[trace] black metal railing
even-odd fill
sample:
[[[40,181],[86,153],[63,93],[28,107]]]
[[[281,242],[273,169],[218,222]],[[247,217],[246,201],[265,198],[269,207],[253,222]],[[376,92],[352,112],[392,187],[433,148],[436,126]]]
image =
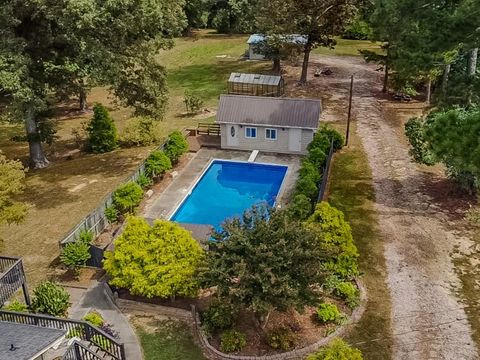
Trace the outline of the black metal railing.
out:
[[[30,301],[26,284],[26,279],[21,258],[10,257],[0,256],[0,307],[17,291],[21,288],[23,288],[26,303],[30,306]]]
[[[67,351],[62,358],[62,360],[103,360],[105,357],[100,356],[93,351],[77,341],[74,341],[70,346]]]
[[[324,167],[322,173],[322,179],[321,183],[319,187],[319,193],[317,201],[317,203],[319,203],[324,200],[326,190],[327,186],[331,163],[334,152],[334,143],[333,138],[331,141],[329,153]]]
[[[125,353],[124,344],[120,343],[114,338],[100,329],[84,321],[80,321],[53,317],[52,316],[12,312],[0,310],[0,321],[16,323],[56,329],[65,330],[68,337],[73,338],[75,337],[93,344],[108,354],[115,359],[120,360],[126,360]]]

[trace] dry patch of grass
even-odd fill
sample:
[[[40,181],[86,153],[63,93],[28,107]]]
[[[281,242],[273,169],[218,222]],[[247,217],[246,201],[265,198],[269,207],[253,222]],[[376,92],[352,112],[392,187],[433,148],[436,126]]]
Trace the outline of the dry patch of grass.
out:
[[[185,359],[194,360],[205,360],[200,349],[195,343],[191,331],[187,325],[173,320],[161,320],[150,317],[144,317],[136,316],[132,321],[137,331],[143,350],[145,360],[181,360]]]
[[[153,147],[143,147],[117,150],[108,154],[99,155],[78,154],[72,130],[81,128],[83,123],[91,119],[92,113],[81,114],[76,111],[77,103],[73,100],[57,107],[55,114],[58,126],[59,139],[52,148],[45,148],[52,165],[45,169],[28,172],[26,183],[27,189],[21,198],[31,206],[26,221],[21,225],[0,227],[0,251],[7,255],[23,256],[30,287],[34,287],[39,282],[54,273],[54,261],[59,254],[58,241],[75,225],[99,204],[100,200],[121,183],[135,168]],[[184,115],[183,97],[185,89],[189,89],[202,96],[206,107],[212,108],[216,106],[220,93],[224,92],[229,73],[233,71],[262,71],[269,68],[269,62],[251,62],[240,60],[246,48],[246,36],[230,36],[216,35],[203,31],[197,41],[189,38],[176,40],[176,48],[160,53],[158,58],[169,70],[168,82],[170,91],[170,100],[165,119],[157,123],[156,132],[161,139],[173,130],[196,125],[200,121],[213,121],[213,116],[207,113],[196,117]],[[28,159],[28,144],[10,141],[12,136],[24,134],[23,124],[0,123],[0,148],[8,157],[22,160],[26,163]],[[99,101],[108,107],[120,133],[131,116],[132,110],[115,106],[106,88],[94,88],[88,96],[89,105]]]
[[[355,124],[350,135],[350,145],[335,156],[331,174],[328,201],[334,206],[342,210],[350,223],[355,241],[360,253],[359,265],[363,274],[361,279],[367,288],[368,300],[363,318],[350,330],[347,340],[356,347],[360,348],[365,359],[384,360],[391,358],[391,350],[392,344],[390,318],[391,307],[390,296],[386,283],[386,270],[383,241],[378,228],[377,216],[374,207],[374,192],[371,173],[366,155],[359,138],[355,132]]]

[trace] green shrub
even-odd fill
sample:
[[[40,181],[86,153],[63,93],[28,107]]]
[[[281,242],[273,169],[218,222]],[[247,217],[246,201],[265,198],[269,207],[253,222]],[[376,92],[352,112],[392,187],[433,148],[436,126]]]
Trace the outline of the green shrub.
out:
[[[186,92],[185,90],[184,101],[187,112],[191,113],[195,113],[199,112],[204,103],[202,99],[196,95],[191,92],[187,90]]]
[[[430,152],[428,142],[425,138],[424,131],[424,123],[422,119],[418,118],[411,118],[406,122],[405,127],[405,134],[407,137],[411,146],[409,152],[410,156],[418,163],[428,165],[434,165],[436,161],[432,153]]]
[[[334,291],[335,295],[345,300],[347,305],[352,309],[358,307],[360,303],[360,296],[359,291],[355,285],[350,282],[341,282],[336,285]]]
[[[87,262],[91,257],[90,250],[90,244],[80,241],[76,241],[78,242],[69,243],[63,247],[60,257],[61,262],[66,266],[76,271],[80,266],[85,266]]]
[[[314,182],[318,183],[321,179],[321,175],[320,173],[322,169],[317,167],[315,164],[308,159],[305,159],[302,163],[301,167],[299,171],[299,178],[303,178],[307,177],[311,178]]]
[[[104,153],[112,151],[118,147],[118,139],[115,125],[107,109],[102,105],[97,103],[94,107],[94,116],[86,127],[87,135],[87,150],[94,153]]]
[[[312,200],[303,194],[298,194],[294,196],[294,197],[288,208],[290,214],[294,219],[303,220],[307,218],[311,214],[312,210]]]
[[[306,360],[363,360],[360,350],[351,347],[346,343],[340,339],[336,338],[327,346],[321,349],[316,353],[309,355]]]
[[[202,326],[209,335],[218,330],[223,330],[231,328],[233,326],[238,313],[237,309],[230,303],[218,300],[211,303],[207,309],[202,313]]]
[[[94,238],[94,236],[93,232],[85,229],[82,229],[79,233],[78,237],[78,241],[87,244],[91,244]]]
[[[158,150],[152,152],[147,159],[145,163],[145,173],[147,177],[154,178],[163,175],[166,171],[172,169],[172,164],[170,158],[163,152]]]
[[[344,214],[339,210],[331,206],[326,202],[320,202],[316,207],[314,212],[306,222],[306,226],[315,233],[320,246],[330,254],[328,259],[324,261],[322,265],[326,271],[330,272],[342,278],[352,278],[358,275],[358,251],[354,243],[350,227],[348,223],[344,218]]]
[[[319,189],[318,188],[318,184],[310,177],[302,177],[304,178],[299,178],[296,185],[295,193],[298,195],[303,195],[308,198],[311,199],[315,199],[317,198]]]
[[[311,162],[318,170],[320,174],[322,172],[326,162],[327,158],[328,151],[329,150],[325,151],[320,148],[312,148],[309,152],[308,158],[307,158],[309,162]]]
[[[169,136],[164,148],[164,153],[168,156],[172,163],[178,162],[180,156],[188,151],[188,143],[180,131],[173,131]]]
[[[228,353],[233,352],[237,352],[246,346],[246,338],[245,334],[239,331],[233,330],[226,330],[221,336],[220,343],[220,347],[221,351]]]
[[[372,28],[370,26],[366,21],[361,18],[357,16],[349,25],[347,25],[341,37],[345,39],[360,40],[368,40],[372,32]]]
[[[296,341],[295,336],[291,329],[287,327],[280,327],[272,330],[267,333],[267,341],[268,345],[274,349],[282,350],[286,351],[292,349],[294,346]]]
[[[345,318],[343,314],[338,310],[337,306],[333,304],[323,303],[318,306],[316,313],[318,320],[322,323],[326,324],[327,323],[332,323],[341,324]]]
[[[334,147],[334,151],[341,149],[344,145],[344,137],[337,131],[327,126],[322,126],[316,134],[311,142],[307,147],[310,155],[315,148],[319,155],[322,151],[325,155],[329,153],[331,141],[333,140]]]
[[[314,136],[312,141],[308,144],[307,149],[310,154],[312,150],[317,149],[321,150],[325,154],[329,152],[330,146],[330,139],[328,135],[326,133],[319,130]]]
[[[104,213],[107,220],[110,224],[116,223],[118,221],[119,217],[119,212],[113,204],[112,206],[105,207]]]
[[[344,281],[338,276],[339,275],[334,274],[326,277],[325,280],[322,285],[325,290],[326,290],[328,294],[332,294],[335,290],[338,284]]]
[[[113,203],[116,209],[122,214],[133,213],[142,200],[144,195],[143,190],[136,182],[130,181],[125,184],[121,185],[113,194]]]
[[[95,311],[92,311],[83,317],[84,322],[85,321],[86,321],[94,326],[99,327],[103,326],[105,322],[103,318],[99,313]]]
[[[176,223],[163,220],[155,220],[152,227],[143,217],[127,217],[126,225],[123,232],[114,242],[115,252],[106,252],[103,264],[104,270],[110,275],[110,284],[120,288],[128,289],[132,294],[144,296],[150,298],[154,297],[167,298],[177,296],[193,297],[198,294],[199,284],[198,270],[203,263],[204,251],[192,236],[191,232],[186,230]]]
[[[337,151],[344,147],[345,141],[345,140],[342,134],[341,134],[337,131],[325,125],[320,128],[319,133],[326,136],[329,140],[328,142],[328,146],[325,148],[321,148],[327,153],[328,153],[330,148],[330,142],[333,138],[334,151]],[[322,144],[324,144],[323,140],[322,139]],[[324,146],[326,145],[321,145]]]
[[[5,310],[15,312],[29,312],[29,310],[28,305],[25,304],[18,301],[19,300],[14,300],[6,306],[4,308]]]
[[[156,142],[157,138],[155,134],[155,128],[153,119],[148,117],[136,117],[128,120],[125,128],[121,135],[121,139],[122,145],[127,146],[147,146],[152,144]]]
[[[153,183],[152,179],[144,174],[142,174],[137,178],[136,183],[143,189],[145,189],[151,186]]]
[[[45,281],[36,287],[34,291],[34,295],[32,303],[32,307],[33,311],[54,316],[65,316],[69,305],[70,294],[58,285],[49,281]]]

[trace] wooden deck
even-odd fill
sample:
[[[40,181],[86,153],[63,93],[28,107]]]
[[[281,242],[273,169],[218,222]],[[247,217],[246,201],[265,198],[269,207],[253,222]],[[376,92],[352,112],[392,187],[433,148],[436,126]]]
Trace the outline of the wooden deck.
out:
[[[202,147],[213,148],[220,148],[221,143],[220,138],[219,136],[211,135],[198,135],[196,136],[189,136],[187,137],[187,141],[189,145],[189,151],[195,153],[199,151]]]

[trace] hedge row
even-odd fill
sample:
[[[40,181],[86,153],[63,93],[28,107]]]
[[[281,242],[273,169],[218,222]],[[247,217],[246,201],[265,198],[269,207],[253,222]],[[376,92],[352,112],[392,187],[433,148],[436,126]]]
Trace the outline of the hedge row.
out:
[[[313,212],[313,205],[317,198],[319,193],[319,187],[323,174],[323,170],[327,160],[332,140],[334,151],[337,151],[343,147],[344,139],[342,135],[335,130],[324,126],[315,134],[313,140],[307,147],[308,153],[307,157],[303,161],[299,173],[294,195],[290,206],[293,216],[300,219],[305,219]]]

